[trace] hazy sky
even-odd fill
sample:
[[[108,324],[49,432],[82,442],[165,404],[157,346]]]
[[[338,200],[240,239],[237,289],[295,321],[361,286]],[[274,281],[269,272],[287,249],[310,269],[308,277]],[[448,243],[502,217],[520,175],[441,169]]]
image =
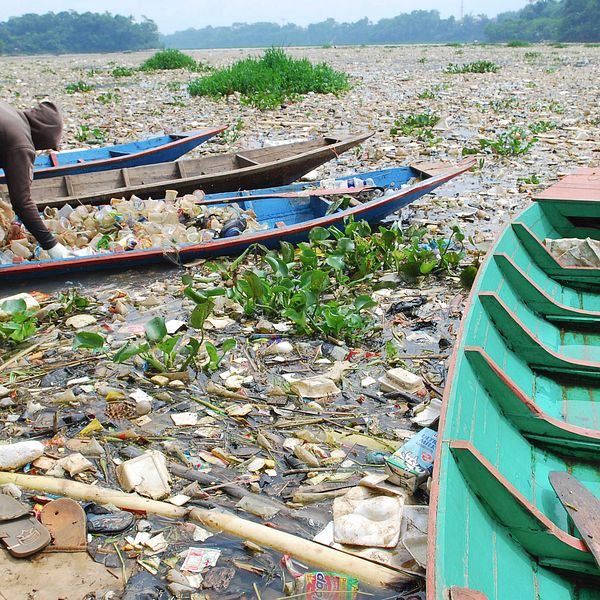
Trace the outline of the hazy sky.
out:
[[[11,2],[9,7],[9,0],[0,0],[0,21],[27,13],[59,12],[63,10],[102,12],[106,11],[116,14],[139,17],[143,15],[154,20],[163,34],[191,27],[200,28],[209,25],[229,25],[235,22],[271,21],[281,24],[289,22],[304,25],[324,20],[331,17],[339,21],[355,21],[366,16],[373,21],[418,9],[438,9],[443,17],[460,16],[461,0],[422,0],[416,4],[413,0],[159,0],[93,0],[28,0],[22,3]],[[465,14],[486,14],[491,17],[499,12],[519,9],[527,5],[527,0],[462,0]]]

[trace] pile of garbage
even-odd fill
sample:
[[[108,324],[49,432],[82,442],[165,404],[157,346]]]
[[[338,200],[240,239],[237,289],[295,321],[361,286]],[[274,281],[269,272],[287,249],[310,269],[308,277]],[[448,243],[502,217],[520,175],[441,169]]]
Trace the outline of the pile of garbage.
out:
[[[110,252],[122,252],[136,249],[167,248],[178,245],[205,242],[214,239],[238,235],[242,232],[260,231],[268,228],[267,224],[258,223],[254,211],[241,209],[237,204],[209,205],[201,204],[205,194],[201,192],[178,197],[176,191],[168,191],[165,199],[142,199],[135,197],[128,199],[113,199],[109,205],[101,206],[81,205],[74,207],[67,205],[60,208],[45,208],[42,220],[60,243],[73,251],[76,256],[85,256]],[[9,264],[30,260],[41,260],[49,258],[46,252],[38,246],[34,238],[21,228],[12,226],[13,215],[10,206],[2,202],[0,209],[0,264]]]
[[[33,340],[4,355],[0,364],[0,526],[13,533],[1,542],[0,562],[11,585],[17,585],[19,566],[26,560],[31,579],[18,585],[30,588],[43,573],[55,572],[50,582],[40,582],[52,597],[69,597],[74,575],[80,574],[77,590],[94,592],[97,598],[167,598],[222,599],[254,595],[259,598],[305,597],[310,598],[357,598],[365,592],[376,598],[424,598],[429,483],[434,461],[440,401],[439,355],[425,353],[409,368],[389,366],[377,352],[293,336],[288,323],[248,319],[229,301],[218,302],[207,320],[205,341],[224,349],[223,337],[234,336],[238,344],[211,367],[157,372],[141,354],[117,363],[113,355],[145,339],[150,316],[163,315],[170,336],[181,336],[191,324],[181,284],[173,280],[130,294],[110,289],[85,303],[74,293],[57,298],[39,293],[0,300],[5,324],[11,303],[22,301],[43,326]],[[439,293],[428,299],[417,288],[377,291],[380,308],[400,324],[408,314],[421,330],[447,306]],[[96,351],[73,347],[102,331],[107,345]],[[19,534],[24,531],[36,531],[29,541]],[[423,330],[414,334],[423,343]],[[205,276],[192,270],[197,281]]]

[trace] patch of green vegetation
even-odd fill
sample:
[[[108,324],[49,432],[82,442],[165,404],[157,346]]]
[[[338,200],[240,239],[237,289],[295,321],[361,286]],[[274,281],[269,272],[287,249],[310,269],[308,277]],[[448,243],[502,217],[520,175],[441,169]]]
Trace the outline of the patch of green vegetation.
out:
[[[529,185],[536,185],[540,184],[541,181],[539,177],[535,174],[534,174],[529,177],[520,179],[518,179],[518,182]]]
[[[430,111],[427,111],[419,114],[409,114],[394,120],[393,126],[390,130],[391,136],[396,136],[401,134],[406,135],[415,135],[421,141],[427,141],[431,143],[434,141],[434,135],[432,129],[440,120],[439,115]]]
[[[431,88],[425,89],[416,96],[420,99],[435,99],[439,98],[439,91],[443,88],[440,85],[436,85]]]
[[[490,61],[485,60],[483,61],[479,61],[463,64],[451,63],[446,67],[445,72],[451,74],[478,73],[495,73],[500,70],[500,66]]]
[[[254,267],[242,270],[240,262],[234,270],[228,269],[232,284],[227,294],[243,306],[247,316],[284,317],[290,320],[299,334],[324,336],[359,343],[376,332],[376,319],[370,311],[376,304],[365,287],[381,271],[395,271],[408,280],[434,274],[459,273],[465,255],[463,243],[464,235],[454,226],[449,239],[429,239],[426,229],[411,228],[405,232],[396,224],[389,228],[380,227],[376,232],[365,222],[348,221],[343,229],[315,227],[311,232],[309,242],[300,244],[297,249],[285,242],[281,244],[280,252],[263,250]],[[215,269],[224,270],[215,265]]]
[[[73,94],[79,92],[89,92],[96,88],[94,86],[89,84],[83,81],[78,81],[78,82],[66,84],[64,90],[69,94]]]
[[[448,47],[461,48],[462,46],[462,44],[458,42],[449,42],[451,43],[447,43],[444,45]]]
[[[528,131],[521,127],[512,127],[511,129],[499,135],[494,139],[484,138],[479,138],[479,148],[475,149],[466,147],[462,150],[462,155],[469,155],[476,154],[483,150],[489,150],[493,153],[502,156],[519,156],[527,153],[538,140],[534,137],[530,136]]]
[[[533,51],[529,51],[524,54],[525,59],[531,61],[541,58],[542,54],[541,52]]]
[[[101,129],[97,127],[92,128],[86,124],[79,125],[74,137],[77,141],[81,143],[94,144],[101,144],[105,142],[105,136]]]
[[[508,42],[507,42],[506,46],[508,47],[515,48],[530,47],[532,44],[529,42],[521,40],[512,40]]]
[[[37,319],[35,315],[35,311],[28,309],[25,300],[21,299],[12,299],[4,301],[0,307],[4,313],[8,313],[8,319],[0,322],[0,341],[7,341],[14,344],[20,343],[36,334],[38,330],[37,323]]]
[[[517,103],[517,97],[513,96],[503,98],[491,100],[489,104],[490,108],[495,112],[500,112],[514,108]]]
[[[596,48],[600,47],[600,43],[585,43],[584,46],[586,48]]]
[[[97,99],[101,104],[106,105],[114,103],[119,103],[121,99],[119,95],[113,92],[106,92],[99,95]]]
[[[242,101],[263,110],[274,109],[291,100],[296,100],[308,92],[337,94],[351,88],[346,73],[336,71],[324,63],[313,65],[307,58],[295,59],[287,55],[282,48],[269,48],[261,58],[249,58],[238,61],[231,66],[217,71],[211,75],[195,80],[189,86],[189,93],[193,96],[207,96],[217,99],[239,92],[242,96]]]
[[[238,119],[235,124],[231,126],[220,135],[226,144],[234,144],[239,138],[244,127],[244,122],[242,119]]]
[[[550,121],[542,121],[544,120],[538,122],[529,124],[529,130],[534,134],[544,133],[552,130],[558,128],[558,123]]]
[[[566,44],[558,42],[551,44],[551,47],[561,49],[569,47],[567,45],[567,44]]]
[[[184,69],[197,72],[210,71],[210,67],[196,61],[190,56],[177,49],[166,49],[158,52],[144,62],[139,68],[140,71],[154,71],[169,70]]]
[[[136,69],[132,67],[121,66],[117,66],[111,72],[113,77],[117,78],[126,77],[130,77],[136,73]]]

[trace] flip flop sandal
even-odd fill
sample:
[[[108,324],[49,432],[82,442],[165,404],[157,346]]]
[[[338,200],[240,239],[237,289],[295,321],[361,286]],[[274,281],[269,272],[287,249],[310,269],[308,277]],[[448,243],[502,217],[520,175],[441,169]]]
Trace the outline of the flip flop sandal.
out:
[[[49,532],[32,514],[28,507],[8,495],[0,494],[0,543],[4,545],[10,554],[17,558],[25,557],[40,551],[50,543],[51,539]]]
[[[105,534],[122,532],[130,527],[134,523],[135,519],[134,514],[124,511],[119,511],[100,514],[87,513],[87,521],[88,531],[91,533],[101,533]]]
[[[50,502],[44,506],[40,514],[40,519],[42,523],[48,530],[52,538],[52,543],[45,548],[45,552],[70,552],[85,551],[87,547],[86,516],[82,507],[74,500],[67,498],[61,498]]]

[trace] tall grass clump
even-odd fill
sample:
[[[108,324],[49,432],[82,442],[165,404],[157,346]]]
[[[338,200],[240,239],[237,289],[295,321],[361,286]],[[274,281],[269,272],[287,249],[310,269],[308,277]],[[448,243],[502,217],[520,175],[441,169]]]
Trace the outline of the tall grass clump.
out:
[[[243,102],[263,110],[274,109],[289,100],[296,100],[302,95],[310,92],[319,93],[339,93],[349,89],[348,76],[344,73],[336,71],[324,63],[313,65],[307,58],[295,59],[289,56],[280,48],[269,48],[261,58],[249,58],[238,61],[229,67],[219,70],[208,76],[193,81],[188,87],[191,96],[208,96],[214,98],[220,98],[240,92]]]
[[[515,48],[526,47],[530,47],[531,43],[526,41],[520,40],[512,40],[508,42],[507,42],[506,46],[509,47]]]
[[[187,55],[176,49],[166,49],[158,52],[144,62],[138,69],[144,71],[172,70],[179,69],[185,69],[193,71],[203,70],[203,66],[195,61],[191,56]]]
[[[451,74],[474,73],[495,73],[500,70],[500,66],[490,61],[485,60],[462,64],[450,63],[444,71]]]

